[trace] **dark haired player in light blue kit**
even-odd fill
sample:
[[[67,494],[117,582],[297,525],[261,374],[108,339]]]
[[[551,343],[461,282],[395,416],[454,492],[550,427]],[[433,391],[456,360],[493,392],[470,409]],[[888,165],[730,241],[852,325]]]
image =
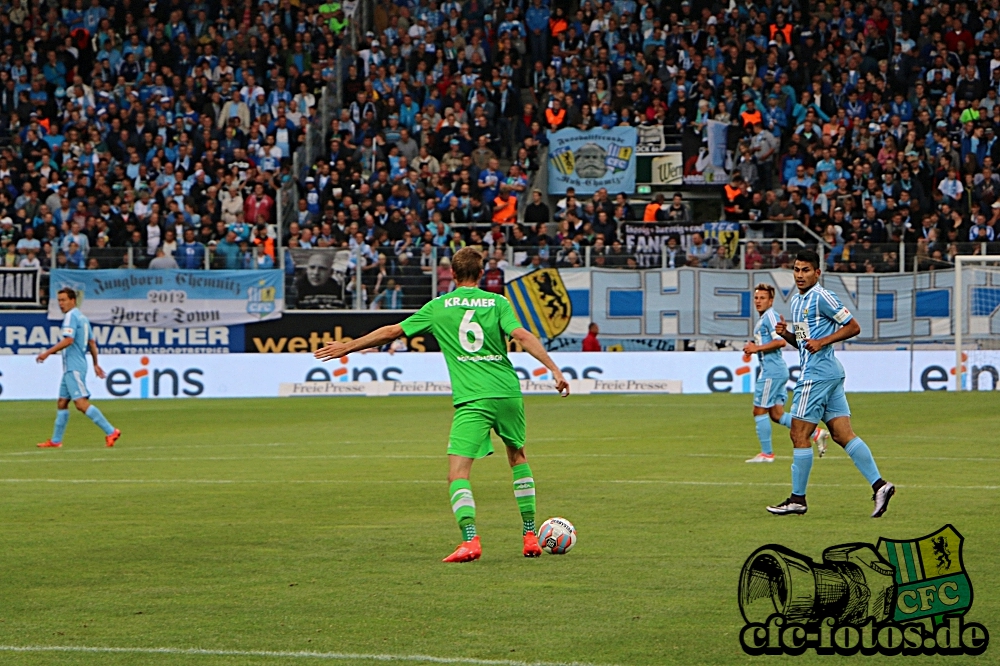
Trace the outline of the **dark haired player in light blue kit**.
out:
[[[753,411],[761,452],[745,462],[750,463],[770,463],[774,461],[772,446],[772,421],[791,429],[792,417],[783,411],[787,398],[788,368],[782,357],[782,349],[786,343],[774,330],[780,320],[772,308],[775,291],[773,286],[761,282],[754,290],[754,304],[759,316],[754,332],[754,341],[744,345],[744,361],[749,361],[749,355],[757,353],[760,371],[756,381]],[[812,441],[816,443],[819,456],[824,456],[829,435],[827,431],[816,428],[812,435]]]
[[[41,448],[58,448],[62,446],[63,435],[69,418],[68,404],[72,400],[76,407],[104,431],[106,447],[112,447],[122,433],[112,426],[97,407],[89,403],[90,394],[86,386],[87,362],[86,356],[88,351],[92,354],[95,374],[100,378],[104,378],[105,374],[98,364],[98,352],[89,321],[76,306],[76,292],[66,287],[58,292],[58,301],[60,309],[65,315],[61,328],[62,340],[38,356],[37,360],[40,364],[53,354],[61,352],[63,360],[63,376],[59,393],[57,414],[52,437],[37,446]]]
[[[826,423],[834,440],[841,445],[872,487],[874,504],[873,519],[883,515],[895,490],[895,486],[882,478],[868,445],[852,431],[850,410],[844,389],[845,375],[843,367],[835,356],[832,345],[857,336],[861,331],[860,326],[836,295],[818,285],[820,275],[818,254],[810,249],[798,252],[793,268],[794,277],[799,293],[791,298],[792,330],[781,317],[774,331],[800,351],[800,375],[794,391],[791,413],[792,418],[791,437],[793,442],[792,491],[790,497],[781,503],[767,508],[773,515],[806,514],[806,489],[813,460],[810,438],[820,420]]]

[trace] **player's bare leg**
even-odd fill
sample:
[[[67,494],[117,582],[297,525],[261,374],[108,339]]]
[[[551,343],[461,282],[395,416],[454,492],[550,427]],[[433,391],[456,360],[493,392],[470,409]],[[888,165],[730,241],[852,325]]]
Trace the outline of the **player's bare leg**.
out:
[[[817,424],[792,418],[790,436],[793,444],[792,485],[792,492],[788,499],[777,505],[768,506],[767,510],[772,514],[779,515],[805,514],[807,510],[806,497],[806,490],[813,460],[813,453],[811,443],[811,436]]]
[[[463,541],[453,553],[442,561],[450,563],[468,562],[479,559],[481,555],[481,544],[475,528],[475,505],[469,480],[474,459],[461,456],[449,455],[449,491],[452,508],[460,529],[463,535]]]
[[[872,486],[874,506],[872,517],[877,518],[884,514],[887,509],[889,501],[895,493],[894,485],[886,481],[881,477],[876,464],[869,448],[861,438],[857,436],[853,430],[849,416],[842,416],[830,420],[827,424],[833,440],[843,447],[861,473]]]
[[[506,450],[513,477],[514,494],[521,514],[523,525],[523,556],[531,558],[541,556],[541,551],[535,531],[536,500],[534,479],[523,448],[507,446]]]

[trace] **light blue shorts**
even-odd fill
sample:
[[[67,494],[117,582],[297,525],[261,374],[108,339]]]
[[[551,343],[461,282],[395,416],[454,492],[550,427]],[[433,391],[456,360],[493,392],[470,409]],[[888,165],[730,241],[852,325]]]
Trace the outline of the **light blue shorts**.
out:
[[[787,400],[787,378],[768,378],[760,377],[756,380],[754,399],[754,407],[769,408],[778,405],[784,405]]]
[[[78,371],[70,371],[64,373],[60,386],[59,399],[69,399],[73,401],[83,398],[89,398],[90,394],[85,383],[85,374]]]
[[[821,421],[825,423],[842,416],[850,416],[850,410],[844,389],[845,378],[840,378],[829,380],[800,380],[794,390],[792,404],[790,413],[793,418],[815,424]]]

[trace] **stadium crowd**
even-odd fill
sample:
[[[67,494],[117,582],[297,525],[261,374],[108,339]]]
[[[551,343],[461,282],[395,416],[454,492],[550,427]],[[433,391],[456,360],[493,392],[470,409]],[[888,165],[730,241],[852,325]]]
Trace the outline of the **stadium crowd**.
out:
[[[1000,41],[996,32],[1000,3],[759,0],[712,1],[374,0],[371,25],[360,28],[356,51],[348,47],[352,5],[332,0],[46,0],[0,0],[0,236],[4,265],[91,269],[123,266],[251,268],[279,266],[278,249],[348,248],[361,260],[366,295],[390,308],[402,298],[394,293],[438,273],[437,291],[450,289],[448,256],[467,244],[484,248],[492,270],[503,270],[514,248],[520,264],[536,266],[633,266],[620,230],[625,221],[691,223],[691,208],[681,199],[637,203],[620,191],[561,197],[553,206],[531,185],[551,129],[663,125],[669,134],[700,139],[709,120],[727,123],[733,175],[724,192],[725,219],[741,221],[749,238],[765,238],[773,221],[801,221],[825,243],[828,270],[861,272],[896,271],[899,259],[886,244],[911,243],[926,266],[942,264],[969,243],[1000,241],[1000,176],[994,171],[1000,155]],[[320,158],[295,173],[292,157],[335,90],[344,103],[322,130]],[[693,240],[685,247],[670,246],[671,264],[732,267],[732,259]],[[277,228],[276,191],[293,178],[300,194],[293,219]],[[747,267],[785,265],[787,254],[767,245],[747,247]]]

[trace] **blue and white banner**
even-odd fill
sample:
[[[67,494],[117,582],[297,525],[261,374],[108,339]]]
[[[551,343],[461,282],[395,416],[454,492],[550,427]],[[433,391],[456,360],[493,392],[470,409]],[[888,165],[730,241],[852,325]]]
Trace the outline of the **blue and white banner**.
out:
[[[592,194],[601,188],[606,188],[612,194],[620,192],[635,192],[637,131],[632,127],[614,127],[608,130],[597,128],[586,131],[566,129],[548,133],[549,144],[549,155],[548,188],[549,194],[565,194],[568,187],[574,187],[577,194]]]
[[[775,269],[749,271],[684,268],[673,270],[641,270],[559,269],[558,274],[570,305],[570,321],[559,337],[583,338],[591,321],[599,325],[601,340],[612,346],[620,340],[694,338],[749,340],[757,317],[752,304],[753,287],[762,282],[776,287],[775,310],[790,320],[790,299],[796,290],[792,271]],[[862,327],[857,341],[874,342],[914,340],[920,342],[948,340],[953,334],[952,310],[955,271],[937,271],[914,274],[859,274],[823,273],[822,286],[836,293]],[[964,302],[971,304],[966,330],[987,332],[1000,337],[1000,284],[993,284],[991,274],[970,271],[963,282]],[[531,269],[511,266],[504,271],[508,283],[523,276]],[[563,345],[550,343],[550,349],[565,349]]]
[[[160,329],[197,328],[243,324],[279,318],[284,310],[284,279],[281,270],[212,271],[190,270],[52,270],[50,283],[49,319],[61,319],[63,315],[58,307],[57,292],[67,286],[77,291],[77,305],[93,324],[105,324],[117,326],[135,326]]]

